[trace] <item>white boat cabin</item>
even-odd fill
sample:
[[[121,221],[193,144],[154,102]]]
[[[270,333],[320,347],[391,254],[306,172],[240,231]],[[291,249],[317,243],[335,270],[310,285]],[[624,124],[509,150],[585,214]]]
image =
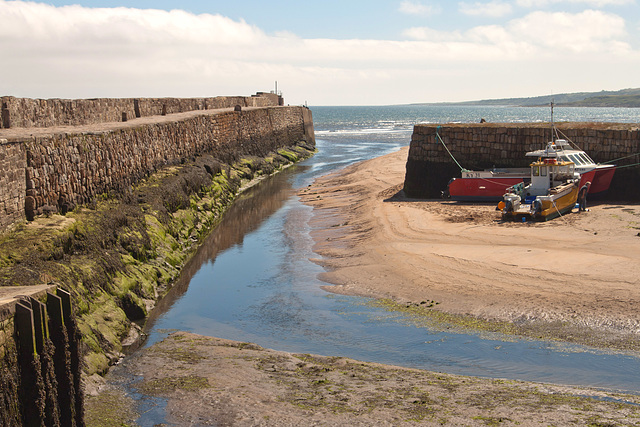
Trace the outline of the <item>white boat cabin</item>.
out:
[[[575,170],[575,163],[568,161],[558,161],[554,158],[543,158],[531,164],[531,183],[525,187],[525,196],[539,196],[546,195],[549,189],[562,184],[568,181],[579,177]]]
[[[575,165],[575,171],[581,174],[592,170],[597,167],[596,163],[583,151],[572,148],[568,141],[562,139],[558,139],[548,143],[546,148],[526,153],[526,156],[536,157],[551,158],[555,157],[558,162],[573,162]]]

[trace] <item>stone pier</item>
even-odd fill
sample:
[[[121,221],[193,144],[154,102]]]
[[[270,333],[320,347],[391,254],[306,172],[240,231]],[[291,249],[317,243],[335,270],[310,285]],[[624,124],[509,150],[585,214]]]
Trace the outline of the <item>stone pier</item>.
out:
[[[498,167],[528,167],[531,159],[524,156],[526,152],[544,148],[552,138],[550,125],[543,123],[487,123],[474,124],[415,125],[413,133],[407,162],[404,189],[409,198],[438,198],[452,177],[460,177],[460,169],[453,158],[464,168],[471,170]],[[618,166],[610,190],[604,197],[611,200],[640,201],[640,167],[633,165],[640,162],[640,127],[636,124],[598,123],[563,123],[556,126],[562,135],[583,149],[597,163],[612,162]],[[446,146],[440,142],[440,137]]]

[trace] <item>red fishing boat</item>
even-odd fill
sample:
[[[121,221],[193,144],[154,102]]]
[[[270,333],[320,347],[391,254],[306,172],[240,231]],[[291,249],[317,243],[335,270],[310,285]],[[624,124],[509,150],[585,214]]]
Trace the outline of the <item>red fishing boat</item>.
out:
[[[515,168],[505,168],[503,169],[491,169],[480,171],[471,171],[463,170],[460,178],[453,178],[448,184],[448,188],[443,193],[444,197],[459,201],[478,201],[489,202],[502,200],[507,188],[519,183],[527,184],[530,180],[529,169]],[[572,148],[568,141],[563,139],[558,139],[548,143],[546,148],[526,153],[527,157],[554,159],[558,162],[570,162],[575,164],[575,170],[581,177],[579,185],[583,186],[586,182],[590,182],[589,195],[594,195],[605,192],[609,187],[616,169],[615,165],[605,164],[596,164],[583,150]]]
[[[530,168],[516,168],[488,169],[481,171],[471,171],[461,168],[461,177],[450,179],[446,190],[442,192],[443,197],[459,201],[478,201],[489,202],[502,200],[507,189],[514,185],[521,183],[527,184],[530,180]],[[584,151],[577,147],[572,147],[570,141],[558,137],[558,132],[553,123],[553,103],[551,103],[552,140],[544,149],[528,152],[525,156],[546,159],[553,159],[557,162],[572,162],[575,166],[575,170],[581,177],[579,185],[581,187],[587,182],[591,183],[588,193],[592,196],[607,191],[616,169],[615,165],[607,164],[596,164]],[[436,134],[447,151],[451,154],[441,138]]]

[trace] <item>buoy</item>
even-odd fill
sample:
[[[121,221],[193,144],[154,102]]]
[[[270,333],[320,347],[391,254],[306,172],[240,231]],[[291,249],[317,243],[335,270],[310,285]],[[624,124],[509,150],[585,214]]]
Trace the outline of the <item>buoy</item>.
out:
[[[503,210],[505,206],[505,202],[504,201],[500,201],[498,204],[498,210]]]

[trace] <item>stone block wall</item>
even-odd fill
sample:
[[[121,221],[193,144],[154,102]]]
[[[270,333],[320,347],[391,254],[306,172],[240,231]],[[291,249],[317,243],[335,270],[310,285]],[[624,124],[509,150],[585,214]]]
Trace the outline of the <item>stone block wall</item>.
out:
[[[199,98],[126,98],[112,99],[108,98],[88,99],[41,99],[19,98],[8,96],[0,98],[0,128],[20,128],[66,126],[72,126],[123,121],[123,117],[129,120],[134,118],[201,110],[227,108],[232,108],[238,105],[242,107],[265,107],[282,105],[283,101],[281,97],[275,94],[267,93],[258,93],[249,97],[240,96]]]
[[[9,142],[5,139],[0,139],[0,231],[12,223],[17,221],[24,217],[24,204],[26,193],[26,148],[23,143]]]
[[[460,176],[460,170],[436,135],[440,136],[453,156],[462,167],[470,170],[497,167],[528,167],[531,159],[524,156],[526,152],[544,148],[551,139],[551,130],[548,124],[512,124],[508,123],[494,124],[478,124],[416,125],[413,132],[408,159],[405,180],[405,192],[409,197],[430,198],[440,197],[440,192],[445,189],[451,178]],[[595,162],[602,163],[612,161],[619,166],[606,198],[634,201],[640,200],[640,168],[626,166],[640,162],[640,156],[633,156],[640,153],[640,128],[635,124],[597,123],[565,123],[555,126],[559,131],[589,154]]]
[[[0,164],[4,166],[0,174],[0,214],[0,230],[19,219],[48,212],[64,211],[65,207],[89,202],[99,194],[126,189],[162,166],[180,163],[203,153],[209,153],[227,163],[248,155],[263,156],[280,148],[306,141],[311,145],[315,145],[311,112],[303,107],[266,107],[239,111],[219,110],[196,112],[179,120],[164,119],[136,126],[132,123],[111,131],[95,132],[60,132],[42,136],[28,136],[19,140],[0,143]]]

